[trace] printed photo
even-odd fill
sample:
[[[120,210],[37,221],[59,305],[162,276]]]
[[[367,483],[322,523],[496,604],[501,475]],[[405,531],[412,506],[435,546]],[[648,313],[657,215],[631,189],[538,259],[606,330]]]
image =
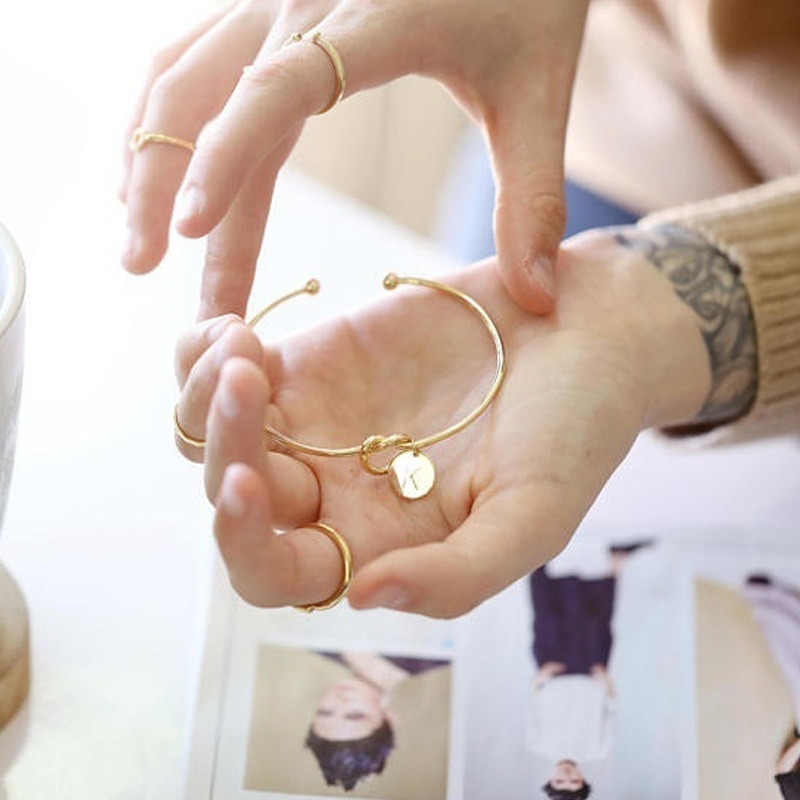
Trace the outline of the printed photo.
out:
[[[592,795],[592,786],[585,773],[585,764],[608,760],[612,752],[617,689],[609,668],[614,638],[613,623],[618,581],[628,560],[640,550],[652,545],[649,539],[594,548],[577,561],[566,556],[558,558],[533,572],[528,579],[532,616],[531,653],[535,670],[528,702],[526,726],[526,743],[528,750],[548,763],[546,779],[541,786],[542,796],[559,800],[585,800]]]
[[[267,644],[259,646],[244,784],[245,790],[301,795],[379,798],[386,800],[445,800],[446,796],[451,712],[451,666],[448,660],[388,655],[364,651],[326,652]]]
[[[701,575],[694,579],[696,708],[697,718],[697,800],[710,800],[725,796],[729,800],[800,800],[800,564],[797,559],[779,563],[772,564],[754,563],[748,568],[723,575]]]

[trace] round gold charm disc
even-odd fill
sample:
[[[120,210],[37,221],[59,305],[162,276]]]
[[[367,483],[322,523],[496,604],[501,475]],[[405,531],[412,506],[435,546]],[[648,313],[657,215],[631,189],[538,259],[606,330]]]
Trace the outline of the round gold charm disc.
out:
[[[388,474],[391,485],[397,495],[406,499],[420,499],[429,493],[435,483],[435,468],[431,460],[425,455],[418,451],[406,450],[394,457],[388,467]]]

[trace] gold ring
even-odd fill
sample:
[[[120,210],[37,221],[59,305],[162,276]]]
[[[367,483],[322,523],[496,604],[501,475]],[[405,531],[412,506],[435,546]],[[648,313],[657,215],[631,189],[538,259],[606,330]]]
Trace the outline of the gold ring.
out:
[[[173,425],[176,436],[184,443],[197,448],[201,449],[205,447],[205,441],[191,436],[184,430],[179,421],[178,414],[178,405],[176,402],[173,413]]]
[[[349,546],[343,537],[331,526],[321,522],[315,522],[307,526],[324,534],[335,544],[339,551],[342,561],[342,576],[339,585],[332,595],[323,601],[294,606],[296,609],[308,613],[319,610],[327,610],[334,607],[345,597],[352,578],[352,556]]]
[[[131,151],[137,152],[148,144],[152,143],[165,144],[179,147],[187,150],[193,153],[195,150],[195,144],[187,140],[165,134],[157,133],[148,131],[140,126],[133,131],[129,145]]]
[[[502,339],[495,324],[485,309],[470,296],[450,286],[427,279],[412,277],[400,277],[390,272],[383,280],[383,287],[390,291],[402,284],[425,287],[444,293],[476,313],[490,334],[496,351],[496,365],[494,378],[482,401],[468,414],[450,426],[436,433],[415,439],[403,433],[368,435],[360,444],[348,447],[332,448],[312,445],[300,441],[267,425],[263,429],[271,439],[288,449],[311,456],[334,457],[358,456],[364,470],[371,475],[388,475],[391,487],[398,496],[410,500],[425,497],[434,486],[436,473],[433,463],[421,450],[448,438],[461,431],[483,414],[497,395],[505,376],[505,354]],[[291,298],[304,294],[316,294],[320,287],[317,279],[311,279],[303,287],[281,297],[264,307],[247,322],[252,329],[271,311]],[[376,466],[370,461],[375,455],[391,450],[396,453],[386,465]]]
[[[344,96],[346,85],[344,63],[339,53],[332,43],[317,31],[308,39],[302,34],[294,33],[285,41],[284,46],[295,42],[306,41],[315,45],[322,49],[329,59],[334,70],[336,81],[336,87],[327,105],[315,114],[320,115],[326,113],[339,103]]]

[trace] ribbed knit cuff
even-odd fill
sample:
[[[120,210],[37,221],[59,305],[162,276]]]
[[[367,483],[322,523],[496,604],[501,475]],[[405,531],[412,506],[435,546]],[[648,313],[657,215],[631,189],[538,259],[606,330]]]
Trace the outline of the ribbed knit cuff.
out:
[[[649,215],[638,224],[645,229],[667,224],[677,224],[698,232],[740,268],[753,310],[758,350],[758,391],[754,404],[746,415],[733,423],[721,425],[710,434],[715,441],[734,442],[800,431],[800,173],[732,195]]]

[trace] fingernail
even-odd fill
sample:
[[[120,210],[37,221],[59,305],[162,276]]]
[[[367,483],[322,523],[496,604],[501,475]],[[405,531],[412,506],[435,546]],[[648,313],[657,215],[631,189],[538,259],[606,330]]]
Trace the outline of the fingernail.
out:
[[[241,406],[237,397],[232,389],[227,383],[223,382],[219,389],[218,402],[221,413],[228,418],[236,418],[241,413]]]
[[[188,220],[201,214],[205,205],[204,193],[195,185],[189,185],[180,193],[176,201],[175,215],[178,221]]]
[[[138,237],[132,229],[128,228],[126,231],[121,254],[121,262],[126,267],[132,265],[136,256],[138,247]]]
[[[248,509],[248,505],[245,499],[238,493],[233,488],[228,481],[224,481],[222,487],[220,501],[222,508],[227,515],[233,518],[240,519],[246,516]]]
[[[536,283],[551,297],[555,297],[555,278],[553,261],[546,256],[538,255],[526,265],[528,273],[532,280]]]
[[[234,334],[229,333],[231,325],[225,325],[219,332],[219,336],[217,341],[213,343],[216,348],[214,356],[214,362],[217,369],[222,370],[225,364],[231,358],[231,347],[229,343]]]
[[[387,584],[380,588],[370,596],[364,602],[360,603],[360,607],[366,609],[380,607],[399,610],[404,608],[409,604],[410,598],[408,591],[402,586],[398,584]]]
[[[218,340],[225,331],[236,319],[236,318],[230,315],[226,315],[212,323],[206,332],[206,341],[209,345]]]

